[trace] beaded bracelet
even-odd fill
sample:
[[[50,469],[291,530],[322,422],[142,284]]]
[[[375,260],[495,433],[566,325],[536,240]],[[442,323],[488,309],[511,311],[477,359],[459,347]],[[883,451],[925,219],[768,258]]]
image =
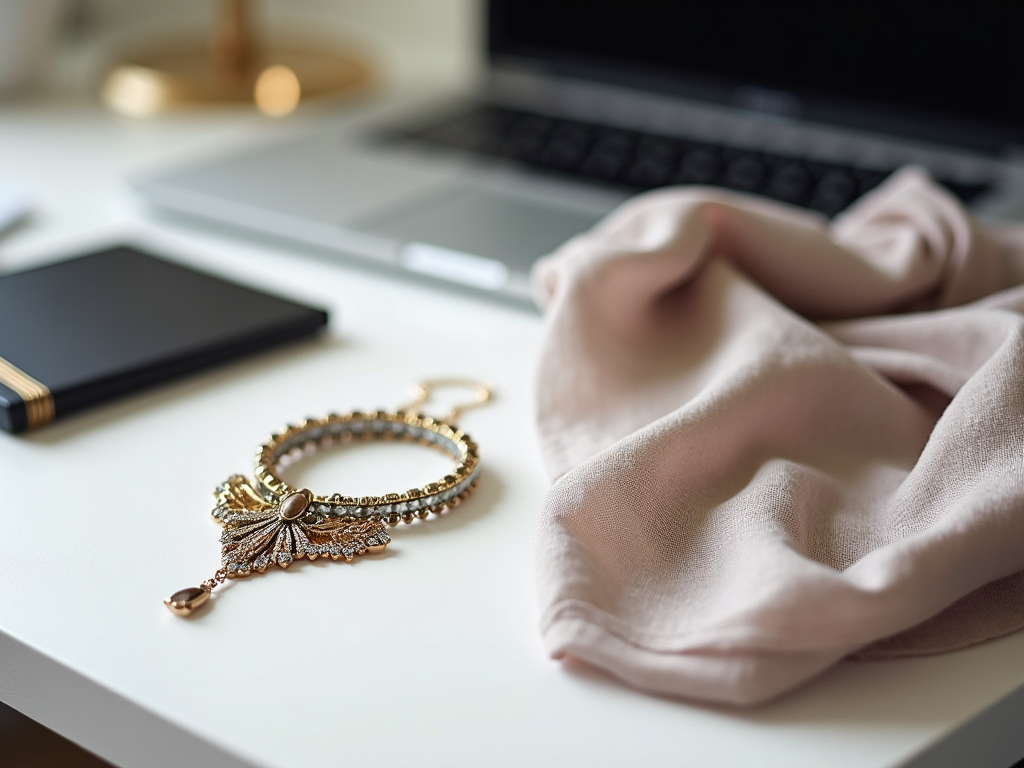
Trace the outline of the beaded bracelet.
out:
[[[463,410],[488,402],[494,394],[490,385],[455,379],[425,381],[417,386],[417,398],[404,409],[393,412],[352,412],[303,421],[271,436],[256,452],[255,483],[235,474],[215,490],[216,503],[211,516],[224,527],[220,538],[222,567],[199,586],[180,590],[164,601],[170,612],[186,617],[207,601],[213,589],[226,580],[250,576],[275,565],[285,568],[297,559],[324,557],[351,562],[355,556],[382,552],[391,540],[386,527],[421,519],[458,505],[476,486],[480,469],[477,444],[453,424]],[[334,443],[348,443],[358,440],[393,440],[414,441],[447,454],[457,463],[453,471],[439,480],[405,492],[359,498],[340,495],[317,496],[307,489],[296,489],[279,479],[274,471],[287,458],[295,459]],[[411,410],[425,403],[434,388],[457,386],[474,388],[475,401],[455,408],[441,421]]]

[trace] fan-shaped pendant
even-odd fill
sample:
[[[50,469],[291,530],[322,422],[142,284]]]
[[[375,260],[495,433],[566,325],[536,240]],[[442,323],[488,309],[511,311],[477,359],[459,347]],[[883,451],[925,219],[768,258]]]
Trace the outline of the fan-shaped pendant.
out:
[[[212,514],[225,526],[220,539],[222,564],[228,579],[250,576],[253,571],[262,572],[275,565],[285,568],[296,560],[306,557],[312,560],[322,556],[351,561],[355,556],[383,551],[391,539],[380,522],[337,517],[311,509],[312,494],[307,490],[291,492],[279,501],[262,499],[243,476],[234,475],[222,486],[218,494],[218,505]]]
[[[286,568],[297,559],[324,557],[351,562],[355,556],[382,552],[391,540],[383,524],[377,521],[338,517],[316,512],[310,506],[312,495],[308,490],[290,492],[280,499],[262,497],[242,475],[234,475],[217,489],[217,505],[211,514],[225,527],[220,537],[222,566],[214,577],[200,586],[181,590],[164,601],[169,610],[179,616],[188,616],[207,601],[213,588],[226,579],[243,578],[275,566]]]

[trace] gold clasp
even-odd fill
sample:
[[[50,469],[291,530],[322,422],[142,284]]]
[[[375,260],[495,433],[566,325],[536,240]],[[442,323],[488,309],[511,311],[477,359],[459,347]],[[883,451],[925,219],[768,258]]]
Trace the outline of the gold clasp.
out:
[[[445,423],[454,424],[460,415],[467,410],[479,407],[490,401],[494,394],[493,384],[473,380],[457,378],[440,378],[425,380],[414,385],[414,399],[402,408],[405,410],[414,410],[426,403],[434,390],[442,388],[459,388],[470,389],[474,391],[474,400],[467,403],[453,405],[448,415],[442,419]]]

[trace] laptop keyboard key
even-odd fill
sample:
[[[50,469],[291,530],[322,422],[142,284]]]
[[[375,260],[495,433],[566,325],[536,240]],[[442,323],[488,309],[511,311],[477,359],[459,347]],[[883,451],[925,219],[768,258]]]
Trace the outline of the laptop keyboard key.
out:
[[[590,141],[590,132],[583,126],[572,123],[559,123],[554,129],[540,160],[543,165],[560,170],[571,170],[580,163],[587,151]]]
[[[643,136],[638,140],[634,161],[638,164],[673,167],[678,156],[679,142],[652,136]]]
[[[776,167],[764,191],[767,196],[786,202],[798,205],[806,205],[811,189],[813,179],[807,169],[797,162],[790,161],[783,163]]]
[[[765,165],[752,154],[741,154],[729,163],[722,178],[723,185],[737,190],[748,192],[755,192],[762,184],[767,173]]]
[[[594,147],[596,151],[608,154],[613,154],[620,157],[624,160],[632,154],[635,141],[635,137],[630,133],[625,131],[612,129],[607,131],[607,129],[600,132],[596,138]]]
[[[632,165],[624,176],[627,182],[640,188],[647,189],[659,187],[668,184],[671,179],[673,169],[672,165],[646,162]]]
[[[595,151],[582,163],[581,170],[584,175],[593,178],[606,181],[611,181],[617,178],[627,162],[623,155],[614,153]]]
[[[624,131],[610,129],[600,130],[594,141],[590,154],[583,162],[580,168],[582,173],[593,178],[608,181],[616,181],[626,168],[633,151],[633,137]]]
[[[833,169],[824,173],[819,181],[808,206],[829,216],[834,215],[845,208],[854,199],[858,192],[857,187],[852,176],[839,169]]]
[[[509,128],[505,135],[505,144],[503,154],[527,162],[538,162],[542,151],[546,145],[548,134],[552,127],[553,121],[549,118],[538,116],[527,116],[515,121]]]
[[[677,142],[660,137],[644,136],[638,142],[633,161],[624,178],[627,183],[643,188],[651,188],[665,185],[671,181],[678,155]]]
[[[688,184],[712,184],[718,179],[721,168],[721,163],[715,153],[710,148],[696,148],[688,151],[684,156],[675,179],[675,183]]]

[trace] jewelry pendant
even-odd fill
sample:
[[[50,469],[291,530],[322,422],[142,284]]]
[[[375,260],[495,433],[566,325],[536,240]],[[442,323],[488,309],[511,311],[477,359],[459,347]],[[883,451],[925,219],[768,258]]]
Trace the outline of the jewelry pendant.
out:
[[[211,515],[221,526],[221,568],[200,586],[179,590],[164,601],[170,612],[187,617],[209,600],[212,590],[226,580],[250,576],[276,566],[286,568],[298,559],[323,557],[350,562],[357,556],[382,552],[392,540],[385,528],[402,522],[409,523],[458,505],[476,486],[479,470],[478,447],[467,434],[452,424],[463,410],[489,402],[494,392],[489,385],[454,379],[428,381],[418,385],[416,399],[406,408],[414,408],[425,403],[433,389],[440,387],[472,387],[477,395],[472,403],[455,407],[442,421],[412,411],[353,413],[303,421],[271,436],[257,451],[254,484],[241,475],[234,475],[215,490],[216,504]],[[412,440],[448,454],[457,463],[453,472],[438,481],[416,489],[376,497],[316,496],[307,489],[294,489],[276,477],[277,466],[286,455],[296,457],[335,442],[345,443],[355,440]]]

